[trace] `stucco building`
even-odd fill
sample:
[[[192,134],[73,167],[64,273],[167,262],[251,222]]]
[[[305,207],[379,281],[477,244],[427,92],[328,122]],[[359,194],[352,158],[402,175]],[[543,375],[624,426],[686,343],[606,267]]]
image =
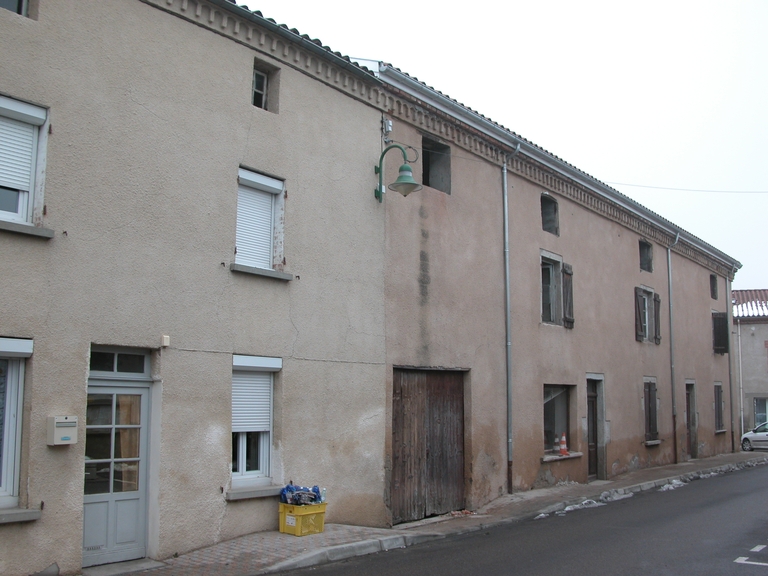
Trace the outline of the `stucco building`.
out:
[[[735,385],[739,386],[741,400],[739,404],[741,430],[742,434],[767,421],[766,410],[768,399],[768,290],[732,290],[734,333],[734,348],[732,357]]]
[[[0,361],[2,445],[0,476],[0,574],[26,574],[56,563],[64,574],[91,565],[147,556],[160,559],[253,531],[276,529],[278,488],[289,481],[326,486],[330,501],[326,521],[382,526],[486,503],[508,490],[528,489],[566,479],[608,478],[625,471],[733,450],[732,388],[728,368],[729,285],[740,263],[548,152],[386,64],[370,71],[298,33],[224,0],[135,0],[95,3],[84,12],[74,0],[30,0],[0,11]],[[423,189],[405,198],[388,191],[378,203],[374,165],[390,144],[402,146]],[[384,183],[394,180],[401,159],[396,148],[384,153]],[[563,435],[570,453],[559,454]]]

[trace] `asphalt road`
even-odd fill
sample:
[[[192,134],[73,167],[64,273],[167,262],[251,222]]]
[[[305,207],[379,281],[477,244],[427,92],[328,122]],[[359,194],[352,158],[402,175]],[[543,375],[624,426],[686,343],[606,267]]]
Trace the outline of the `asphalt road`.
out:
[[[496,575],[554,576],[559,575],[709,575],[768,576],[768,465],[698,480],[671,491],[650,491],[600,507],[578,510],[538,520],[529,520],[467,535],[287,573],[296,576],[353,575],[357,576]]]

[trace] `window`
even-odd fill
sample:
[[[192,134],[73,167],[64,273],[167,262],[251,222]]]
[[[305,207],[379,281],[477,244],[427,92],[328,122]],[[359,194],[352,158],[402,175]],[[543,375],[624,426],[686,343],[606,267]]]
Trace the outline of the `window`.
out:
[[[27,0],[0,0],[0,8],[4,8],[21,15],[26,15],[27,11]]]
[[[657,394],[656,381],[647,378],[644,382],[644,401],[645,437],[645,442],[653,442],[658,441]]]
[[[29,224],[33,222],[33,214],[37,205],[41,205],[42,197],[42,152],[45,147],[46,130],[41,130],[47,119],[47,110],[0,95],[0,220]]]
[[[237,207],[236,243],[235,252],[235,265],[230,267],[234,270],[262,274],[267,271],[266,275],[288,280],[292,276],[281,272],[284,263],[282,244],[284,204],[284,183],[276,179],[240,168]]]
[[[729,333],[728,316],[726,312],[712,312],[713,340],[713,352],[719,354],[724,354],[729,352]]]
[[[569,399],[571,386],[563,385],[544,385],[544,445],[545,451],[559,451],[559,445],[562,434],[566,434],[566,443],[570,447],[569,426]]]
[[[652,341],[656,344],[661,344],[661,328],[660,315],[661,305],[660,296],[647,287],[635,287],[635,332],[636,340],[640,342],[648,341]]]
[[[715,383],[714,390],[714,406],[715,428],[715,432],[724,431],[725,429],[723,418],[724,404],[722,385],[721,383]]]
[[[120,349],[120,351],[103,348],[93,347],[91,353],[89,366],[90,372],[109,373],[113,373],[132,374],[144,376],[149,376],[149,355],[142,351],[131,351],[124,349]]]
[[[252,87],[252,102],[253,106],[272,112],[278,112],[279,76],[279,69],[258,60],[254,60],[254,65]]]
[[[652,260],[652,245],[644,240],[639,240],[639,248],[640,266],[641,270],[651,272],[653,271]]]
[[[234,355],[233,360],[232,391],[232,453],[231,458],[232,488],[252,486],[262,484],[270,484],[272,419],[273,373],[282,369],[282,359],[251,356]]]
[[[450,147],[425,137],[422,137],[422,181],[423,185],[431,187],[449,194],[451,193],[451,160]]]
[[[717,300],[718,298],[718,289],[717,276],[714,274],[710,274],[710,292],[711,298]]]
[[[543,323],[561,324],[568,328],[573,328],[574,324],[573,299],[573,270],[571,265],[562,263],[555,254],[546,253],[541,259],[541,315]]]
[[[754,398],[754,412],[755,418],[754,422],[755,426],[765,423],[768,421],[766,408],[768,399],[764,398]]]
[[[558,205],[557,201],[547,194],[541,194],[541,207],[542,229],[555,235],[559,235],[559,228]]]
[[[19,472],[24,371],[24,359],[31,356],[33,348],[33,340],[7,338],[0,338],[0,509],[16,507],[18,503]]]

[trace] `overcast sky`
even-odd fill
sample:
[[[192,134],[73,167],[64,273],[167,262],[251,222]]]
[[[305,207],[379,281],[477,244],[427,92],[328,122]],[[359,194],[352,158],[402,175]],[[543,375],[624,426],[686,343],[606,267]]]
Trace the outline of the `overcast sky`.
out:
[[[632,198],[742,263],[733,285],[734,289],[768,289],[768,218],[768,0],[629,2],[604,1],[474,2],[468,5],[419,1],[392,3],[327,0],[248,0],[249,8],[321,41],[335,51],[351,57],[385,61],[522,136]]]

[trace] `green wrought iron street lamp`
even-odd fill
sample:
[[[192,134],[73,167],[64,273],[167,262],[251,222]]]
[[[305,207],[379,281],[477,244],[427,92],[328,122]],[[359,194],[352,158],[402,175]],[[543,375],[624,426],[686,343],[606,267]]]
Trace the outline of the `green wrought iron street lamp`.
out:
[[[396,148],[400,150],[403,156],[404,162],[399,169],[399,175],[395,182],[391,183],[387,188],[400,193],[405,197],[412,192],[422,189],[422,185],[415,181],[411,167],[408,164],[407,153],[403,146],[396,144],[391,144],[382,151],[378,165],[375,168],[375,173],[379,175],[378,182],[378,187],[375,191],[375,196],[380,203],[383,201],[384,188],[383,187],[383,162],[385,154],[391,149]]]

